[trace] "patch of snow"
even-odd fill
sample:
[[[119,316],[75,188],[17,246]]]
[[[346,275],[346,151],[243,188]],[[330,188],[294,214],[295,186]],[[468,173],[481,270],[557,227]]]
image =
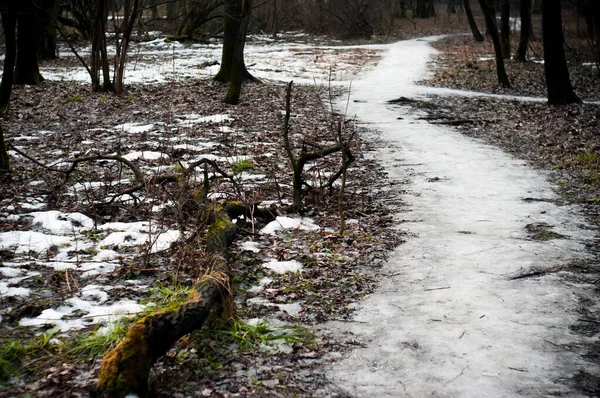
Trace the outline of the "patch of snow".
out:
[[[111,304],[104,305],[108,298],[105,291],[111,287],[102,287],[95,285],[88,285],[82,289],[80,297],[73,297],[65,301],[65,304],[58,307],[44,310],[38,317],[32,318],[24,318],[19,321],[20,326],[42,327],[43,326],[54,325],[59,332],[65,332],[74,329],[80,329],[93,324],[109,322],[119,318],[125,315],[134,314],[142,311],[144,307],[132,300],[120,300]],[[84,313],[84,316],[75,316],[76,313]]]
[[[30,293],[31,293],[31,289],[19,287],[9,287],[9,282],[0,281],[0,297],[12,297],[16,296],[25,297],[29,297]]]
[[[313,220],[305,217],[301,218],[295,218],[284,216],[278,216],[275,220],[266,225],[263,229],[261,229],[260,233],[265,234],[276,235],[278,232],[288,230],[315,231],[322,229],[318,225],[314,224]]]
[[[108,246],[140,246],[142,245],[151,246],[151,252],[153,253],[164,250],[169,248],[171,244],[179,239],[181,233],[177,230],[163,230],[153,225],[150,231],[149,222],[139,222],[125,223],[118,222],[114,223],[107,223],[99,226],[99,229],[106,230],[115,230],[118,232],[112,232],[97,244],[101,249]]]
[[[294,272],[302,270],[303,266],[301,263],[295,260],[283,261],[272,260],[265,263],[264,262],[262,266],[282,275],[287,272]]]
[[[98,262],[111,260],[116,259],[119,257],[119,253],[115,252],[117,251],[104,249],[102,250],[101,250],[94,256],[93,260]]]
[[[80,230],[93,228],[94,222],[92,219],[81,213],[63,213],[59,211],[51,210],[50,211],[29,213],[27,216],[32,217],[32,226],[38,226],[54,234],[67,234],[80,231]]]
[[[247,291],[254,293],[258,293],[264,290],[265,286],[272,282],[274,280],[271,278],[267,277],[263,277],[258,281],[258,285],[252,287]]]
[[[250,241],[245,241],[240,244],[240,248],[245,251],[248,251],[256,253],[260,252],[260,247],[259,249],[260,244],[258,242]]]
[[[52,246],[70,245],[73,240],[69,237],[46,234],[34,231],[11,231],[0,233],[0,249],[4,249],[15,250],[15,253],[25,253],[31,251],[38,253],[45,252]]]
[[[123,123],[125,124],[121,124],[114,127],[114,130],[119,131],[123,131],[136,134],[150,131],[155,128],[155,124],[144,124],[146,125],[139,123]]]
[[[161,152],[151,151],[137,151],[126,154],[122,157],[128,160],[136,160],[141,159],[150,160],[154,160],[163,158],[167,159],[170,157],[166,154]]]

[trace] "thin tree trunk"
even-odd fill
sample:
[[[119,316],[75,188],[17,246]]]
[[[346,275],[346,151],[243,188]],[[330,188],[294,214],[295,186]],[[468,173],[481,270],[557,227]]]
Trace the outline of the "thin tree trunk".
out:
[[[133,0],[133,4],[126,4],[127,10],[125,10],[125,17],[123,23],[124,27],[120,51],[117,56],[116,63],[114,90],[116,94],[122,94],[124,91],[124,77],[127,54],[128,48],[136,18],[138,17],[139,4],[139,0]]]
[[[0,172],[9,173],[11,169],[10,160],[4,139],[4,133],[2,125],[2,121],[0,118]]]
[[[501,29],[500,36],[502,56],[505,59],[509,59],[511,55],[510,32],[510,0],[502,0],[501,7]]]
[[[526,58],[527,51],[531,34],[531,0],[520,0],[520,20],[521,24],[519,46],[515,54],[514,58],[518,61],[525,62]]]
[[[92,91],[96,92],[103,91],[113,91],[114,87],[110,79],[110,72],[106,46],[106,20],[108,12],[107,4],[107,0],[97,0],[95,5],[93,25],[91,30],[92,42],[91,57]],[[100,74],[102,71],[103,83],[100,85]]]
[[[463,2],[465,10],[468,20],[471,31],[475,40],[479,42],[485,41],[484,40],[484,38],[477,26],[476,22],[474,18],[470,4],[470,0],[464,0]]]
[[[14,73],[16,57],[16,29],[17,17],[15,12],[10,11],[6,13],[2,13],[2,24],[5,36],[5,43],[6,51],[3,68],[2,81],[0,88],[0,116],[2,116],[9,107],[10,100],[14,78]]]
[[[564,39],[562,26],[561,9],[560,0],[543,0],[542,5],[542,30],[543,34],[544,62],[545,77],[548,91],[548,103],[551,105],[560,105],[572,103],[579,103],[581,101],[574,91],[571,84],[565,54],[563,41]]]
[[[500,40],[495,21],[492,16],[491,12],[489,8],[486,0],[479,0],[480,5],[485,17],[486,23],[490,34],[491,34],[495,52],[496,64],[498,80],[499,85],[506,88],[510,88],[510,82],[506,73],[504,65],[504,61],[502,56]]]

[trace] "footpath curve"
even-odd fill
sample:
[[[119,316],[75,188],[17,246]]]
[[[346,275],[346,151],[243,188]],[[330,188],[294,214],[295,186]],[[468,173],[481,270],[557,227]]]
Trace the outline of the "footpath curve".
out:
[[[401,195],[409,211],[398,215],[398,220],[409,220],[398,227],[408,230],[412,237],[395,251],[381,272],[382,285],[361,303],[352,322],[332,322],[328,328],[365,344],[326,369],[328,379],[347,394],[368,397],[499,397],[559,395],[580,396],[572,378],[581,370],[600,377],[598,366],[584,358],[585,349],[593,340],[571,332],[570,328],[580,316],[577,310],[579,300],[585,297],[598,302],[592,286],[568,282],[558,271],[539,277],[510,279],[532,270],[556,269],[586,255],[585,244],[594,240],[593,231],[585,229],[585,220],[575,206],[557,206],[552,202],[556,197],[546,175],[490,145],[464,136],[446,127],[427,124],[406,107],[391,105],[386,102],[399,97],[419,97],[428,91],[413,83],[425,77],[427,62],[435,51],[429,44],[433,38],[404,41],[390,45],[377,67],[354,82],[348,117],[354,116],[379,132],[383,146],[376,156],[384,165],[392,182],[400,182],[407,193]],[[545,224],[553,232],[566,238],[543,241],[529,239],[528,227]]]

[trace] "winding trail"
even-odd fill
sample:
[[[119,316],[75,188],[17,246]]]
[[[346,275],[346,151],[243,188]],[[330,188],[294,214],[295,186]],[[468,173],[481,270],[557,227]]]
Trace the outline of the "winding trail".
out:
[[[569,327],[582,316],[576,311],[581,297],[594,298],[593,287],[569,282],[557,272],[540,277],[511,280],[510,277],[537,267],[545,269],[562,265],[587,256],[584,246],[593,239],[593,232],[586,229],[583,217],[571,206],[558,207],[552,201],[555,194],[545,174],[487,144],[461,135],[447,128],[428,124],[403,107],[390,105],[385,102],[401,96],[416,97],[432,92],[413,83],[425,77],[426,63],[434,51],[428,43],[431,39],[398,42],[391,45],[376,68],[353,83],[349,113],[380,132],[384,147],[377,155],[388,171],[390,180],[403,183],[407,193],[400,195],[410,211],[397,217],[409,221],[399,225],[413,235],[398,248],[381,271],[383,282],[376,292],[361,303],[353,321],[330,323],[330,328],[364,344],[327,369],[327,377],[344,392],[363,397],[449,397],[580,396],[570,378],[580,370],[599,376],[598,367],[584,358],[585,346],[594,341],[571,332]],[[525,225],[542,222],[552,225],[552,231],[569,237],[541,242],[528,239]]]

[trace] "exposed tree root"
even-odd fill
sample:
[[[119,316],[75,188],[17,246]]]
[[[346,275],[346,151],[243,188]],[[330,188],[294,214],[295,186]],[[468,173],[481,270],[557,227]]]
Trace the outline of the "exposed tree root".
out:
[[[231,293],[229,270],[226,259],[227,251],[235,235],[235,226],[230,220],[225,210],[219,206],[212,213],[213,221],[208,230],[206,241],[206,251],[209,256],[206,273],[196,283],[191,294],[184,303],[174,305],[158,311],[139,320],[130,327],[126,338],[104,357],[101,367],[97,387],[98,396],[107,397],[124,397],[132,393],[144,398],[147,394],[149,372],[156,360],[162,356],[183,336],[203,326],[213,307],[223,308],[222,304],[228,304]]]

